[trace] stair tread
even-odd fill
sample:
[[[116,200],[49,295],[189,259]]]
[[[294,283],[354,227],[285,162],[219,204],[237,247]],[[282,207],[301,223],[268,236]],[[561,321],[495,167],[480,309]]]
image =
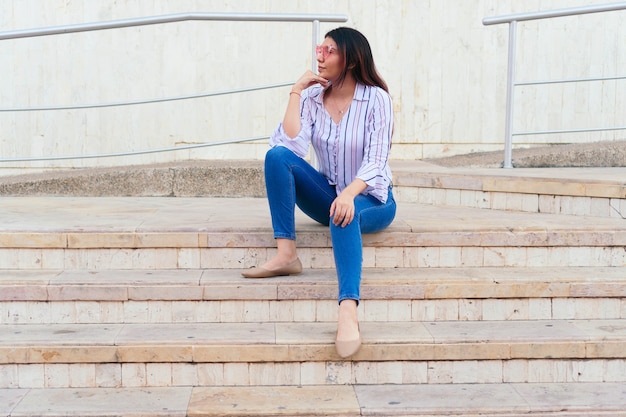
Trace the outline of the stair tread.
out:
[[[588,197],[615,198],[624,198],[626,194],[626,171],[622,167],[568,168],[517,168],[513,170],[497,168],[463,167],[445,167],[432,164],[422,161],[393,161],[392,166],[394,173],[394,184],[400,187],[422,186],[437,188],[457,188],[465,190],[504,192],[519,192],[541,194]]]
[[[214,416],[277,416],[308,417],[321,415],[330,416],[357,417],[364,415],[375,416],[446,416],[453,415],[493,417],[520,417],[524,415],[557,415],[561,417],[577,417],[585,415],[621,416],[626,408],[626,393],[622,382],[570,383],[439,384],[291,386],[207,387],[93,388],[58,388],[0,389],[0,413],[17,417],[37,415],[43,417],[68,415],[117,416],[209,417]]]
[[[105,247],[131,248],[144,247],[274,247],[267,205],[263,198],[145,198],[121,197],[101,199],[94,197],[47,198],[43,197],[5,197],[0,208],[0,247],[86,248]],[[400,203],[395,222],[383,232],[364,236],[364,246],[453,246],[457,245],[478,246],[581,246],[626,245],[626,223],[620,218],[586,218],[581,216],[501,211],[473,208],[431,206],[415,203]],[[326,227],[317,224],[298,211],[297,224],[300,245],[304,247],[330,247],[330,242]]]
[[[334,343],[336,322],[196,323],[117,323],[19,324],[1,324],[4,333],[0,346],[31,346],[35,343],[44,343],[48,345],[109,345],[113,346],[163,344],[205,345],[236,344],[300,344],[304,345]],[[396,322],[388,321],[361,323],[364,344],[441,343],[466,343],[568,341],[626,340],[626,319],[590,319],[586,320],[532,320],[498,321],[494,320],[468,321]]]
[[[97,270],[3,270],[0,276],[0,300],[44,301],[87,300],[95,301],[156,300],[258,300],[335,299],[337,281],[335,269],[305,269],[301,275],[255,280],[242,278],[239,269],[217,269]],[[626,267],[458,267],[454,268],[364,268],[362,284],[363,298],[367,300],[468,298],[573,297],[626,297]]]
[[[334,351],[335,322],[263,322],[259,323],[177,323],[155,324],[10,324],[0,325],[3,337],[0,343],[0,363],[74,363],[78,362],[93,363],[110,361],[133,362],[194,362],[323,361],[339,359]],[[620,358],[626,347],[626,319],[605,319],[601,320],[553,320],[410,322],[361,322],[363,346],[353,359],[362,361],[373,360],[462,360],[532,358]]]

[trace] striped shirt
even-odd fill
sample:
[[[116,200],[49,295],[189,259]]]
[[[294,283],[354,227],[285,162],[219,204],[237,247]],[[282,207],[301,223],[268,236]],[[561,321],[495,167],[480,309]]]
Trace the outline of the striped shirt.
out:
[[[270,146],[285,146],[303,159],[308,153],[311,144],[318,162],[318,169],[336,189],[338,196],[356,177],[368,184],[363,193],[371,195],[385,204],[392,178],[388,162],[393,126],[393,110],[391,98],[387,92],[380,88],[357,83],[353,99],[339,124],[335,123],[324,107],[323,102],[324,89],[319,85],[310,86],[301,93],[300,108],[301,130],[293,140],[287,136],[281,123],[272,135],[270,141]]]

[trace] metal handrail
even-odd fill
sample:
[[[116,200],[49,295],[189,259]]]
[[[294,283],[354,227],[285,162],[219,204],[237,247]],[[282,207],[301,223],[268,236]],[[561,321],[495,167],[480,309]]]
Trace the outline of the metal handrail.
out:
[[[515,81],[516,28],[517,22],[578,15],[603,12],[626,10],[626,2],[620,2],[611,4],[586,6],[561,9],[508,15],[484,18],[482,22],[486,25],[509,23],[509,37],[507,71],[506,106],[505,135],[504,168],[512,168],[512,137],[518,135],[565,133],[583,132],[626,129],[626,127],[597,128],[541,131],[533,132],[512,132],[513,110],[513,93],[514,87],[524,85],[534,85],[573,82],[625,79],[626,76],[618,76],[599,78],[594,78],[563,80],[552,80],[520,82]]]
[[[606,81],[626,79],[626,75],[622,76],[597,77],[585,78],[564,79],[546,80],[542,80],[519,82],[515,82],[514,85],[517,86],[522,86],[537,85],[548,84],[571,83],[581,82],[602,81]]]
[[[346,15],[334,14],[271,14],[249,13],[226,13],[204,12],[191,12],[174,14],[117,20],[51,27],[0,32],[0,40],[83,32],[119,28],[188,21],[217,21],[294,22],[345,22],[349,19]]]
[[[524,21],[544,19],[549,18],[570,16],[602,12],[621,10],[626,9],[626,2],[608,4],[584,6],[561,9],[523,13],[484,18],[482,22],[485,25],[492,25],[506,23],[510,23],[514,21]]]
[[[270,138],[266,135],[257,137],[243,138],[213,142],[208,142],[202,143],[168,147],[140,150],[114,153],[80,155],[70,156],[50,156],[28,157],[2,158],[0,162],[20,162],[43,161],[79,159],[88,159],[129,156],[177,151],[213,146],[229,144],[249,142],[261,140]]]
[[[0,32],[0,40],[15,39],[103,30],[188,21],[228,21],[251,22],[307,22],[312,24],[312,68],[315,72],[315,46],[319,38],[319,22],[344,22],[348,21],[348,16],[341,14],[277,14],[243,13],[190,12],[183,13],[99,22]],[[16,162],[94,158],[124,156],[173,151],[235,143],[246,142],[267,139],[267,136],[255,137],[164,148],[127,152],[69,156],[0,158],[0,162]],[[293,83],[283,83],[257,87],[253,87],[187,96],[135,101],[86,105],[37,107],[29,108],[0,109],[0,111],[29,111],[54,110],[121,106],[179,100],[245,92],[279,87],[289,85]]]
[[[25,107],[11,108],[0,108],[0,112],[14,112],[35,111],[58,110],[70,110],[96,108],[112,107],[159,103],[163,102],[185,100],[218,96],[239,93],[256,91],[276,88],[293,85],[294,81],[275,84],[226,90],[181,96],[149,99],[129,101],[92,104],[85,104],[58,106]]]

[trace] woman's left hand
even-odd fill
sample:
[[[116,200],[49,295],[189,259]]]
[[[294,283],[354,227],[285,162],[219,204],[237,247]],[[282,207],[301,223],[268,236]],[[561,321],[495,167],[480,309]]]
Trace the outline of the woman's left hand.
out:
[[[344,227],[351,223],[354,218],[355,211],[354,204],[354,197],[353,197],[344,191],[332,202],[330,209],[330,217],[332,217],[332,222],[337,226],[341,225],[341,227]]]
[[[350,224],[354,218],[355,214],[355,209],[354,198],[366,189],[367,185],[362,179],[355,178],[338,196],[331,205],[329,213],[333,223],[338,226],[344,227]]]

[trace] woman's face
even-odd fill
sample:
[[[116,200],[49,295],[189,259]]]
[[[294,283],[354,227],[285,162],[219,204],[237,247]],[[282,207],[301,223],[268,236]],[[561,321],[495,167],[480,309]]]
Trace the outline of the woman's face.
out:
[[[340,53],[335,42],[332,38],[327,37],[321,45],[316,48],[316,57],[318,64],[318,72],[320,76],[332,82],[338,79],[343,70],[343,58]]]

